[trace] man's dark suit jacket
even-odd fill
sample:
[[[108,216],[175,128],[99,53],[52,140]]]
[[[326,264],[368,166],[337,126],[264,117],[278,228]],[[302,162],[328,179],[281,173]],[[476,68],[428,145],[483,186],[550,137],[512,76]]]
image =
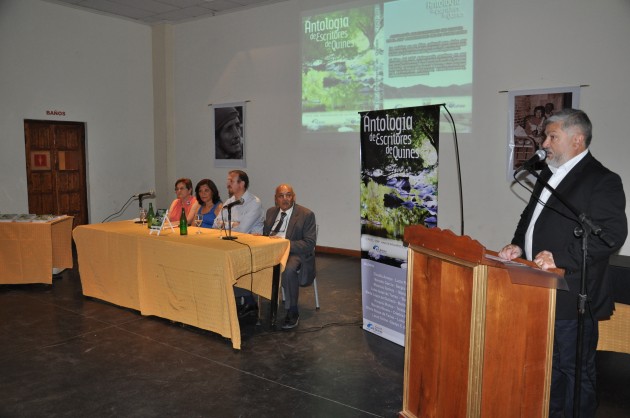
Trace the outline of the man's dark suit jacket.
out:
[[[607,273],[610,256],[622,246],[627,236],[627,221],[625,213],[625,195],[620,177],[606,168],[589,153],[566,175],[557,188],[557,192],[575,208],[590,217],[594,224],[598,225],[616,243],[611,249],[598,237],[591,234],[588,239],[587,280],[587,290],[590,310],[596,319],[604,319],[609,317],[614,309],[612,293],[612,284]],[[549,250],[553,255],[556,266],[565,270],[565,278],[570,290],[557,292],[556,319],[577,319],[577,298],[580,288],[582,252],[582,243],[580,238],[575,237],[574,231],[579,224],[574,215],[557,199],[552,194],[541,212],[534,227],[532,250],[533,254],[523,255],[532,258],[541,251]],[[525,235],[538,199],[544,187],[539,180],[535,185],[532,197],[521,216],[512,243],[525,249]],[[546,182],[552,175],[548,167],[541,172],[541,176]]]
[[[315,248],[317,232],[315,217],[314,213],[310,210],[297,204],[294,204],[292,213],[287,225],[285,236],[286,239],[290,240],[290,256],[294,255],[300,257],[301,266],[299,273],[299,282],[300,286],[306,286],[311,285],[316,276],[315,265]],[[275,221],[280,210],[278,207],[273,207],[267,210],[263,230],[263,235],[269,235]]]

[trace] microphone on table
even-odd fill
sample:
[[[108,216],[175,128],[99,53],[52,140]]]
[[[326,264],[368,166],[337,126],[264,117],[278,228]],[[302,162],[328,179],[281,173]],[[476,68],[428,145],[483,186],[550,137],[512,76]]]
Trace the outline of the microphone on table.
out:
[[[524,169],[528,170],[530,169],[537,163],[545,160],[547,156],[547,152],[545,150],[541,149],[535,152],[533,156],[523,163],[523,164],[519,169],[518,171],[522,171]]]
[[[230,203],[224,206],[223,209],[227,209],[228,214],[227,231],[228,236],[223,236],[222,239],[227,240],[233,240],[237,239],[237,237],[231,235],[232,227],[231,212],[231,208],[237,205],[240,205],[244,203],[244,199],[240,197],[240,199]]]
[[[224,209],[228,209],[228,210],[232,208],[233,206],[240,205],[244,203],[244,199],[242,198],[240,199],[230,203],[225,206],[224,205]]]
[[[139,199],[142,199],[149,196],[154,197],[155,195],[155,194],[154,190],[151,190],[148,192],[136,194],[133,196]]]
[[[155,193],[153,189],[152,189],[148,192],[136,194],[133,197],[137,198],[139,203],[139,207],[142,208],[142,202],[145,197],[155,197]]]

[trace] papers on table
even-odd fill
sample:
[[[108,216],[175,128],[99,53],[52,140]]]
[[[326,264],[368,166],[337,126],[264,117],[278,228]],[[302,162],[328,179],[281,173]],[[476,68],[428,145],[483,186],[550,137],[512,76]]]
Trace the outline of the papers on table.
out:
[[[52,221],[67,216],[65,215],[59,215],[45,214],[41,215],[31,214],[0,214],[0,222],[34,222],[43,223]]]

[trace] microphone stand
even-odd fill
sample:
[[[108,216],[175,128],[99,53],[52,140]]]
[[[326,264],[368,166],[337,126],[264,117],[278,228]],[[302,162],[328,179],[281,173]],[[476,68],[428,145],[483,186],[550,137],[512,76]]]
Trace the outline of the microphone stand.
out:
[[[235,240],[239,237],[233,236],[231,234],[232,227],[231,216],[231,210],[232,208],[228,206],[227,208],[228,214],[228,229],[227,227],[228,234],[227,236],[223,236],[222,239],[227,240]]]
[[[145,197],[141,195],[138,195],[139,207],[139,212],[142,212],[143,209],[142,200]],[[139,221],[135,221],[135,223],[144,224],[144,222],[142,218],[142,216],[141,215]]]
[[[137,197],[139,202],[139,208],[142,209],[143,207],[143,199],[146,197],[155,197],[155,193],[152,189],[150,192],[146,193],[141,193],[137,195],[134,195],[134,197]]]
[[[584,319],[588,297],[587,292],[586,274],[588,247],[588,238],[591,233],[597,236],[611,248],[615,245],[614,241],[603,232],[602,228],[593,223],[586,214],[579,211],[572,205],[545,180],[530,166],[524,165],[524,168],[541,182],[546,189],[568,209],[575,215],[580,225],[574,229],[574,235],[581,238],[582,244],[581,276],[580,285],[580,290],[578,296],[578,325],[576,355],[573,409],[573,418],[579,418],[580,414],[581,379],[582,369],[584,330]]]

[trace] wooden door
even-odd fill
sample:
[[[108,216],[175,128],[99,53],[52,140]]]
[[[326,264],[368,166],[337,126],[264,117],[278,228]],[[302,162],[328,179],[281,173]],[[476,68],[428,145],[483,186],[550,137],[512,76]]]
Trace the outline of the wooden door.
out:
[[[29,213],[42,214],[62,214],[74,216],[74,226],[88,223],[85,159],[85,124],[79,122],[24,120],[27,180]]]

